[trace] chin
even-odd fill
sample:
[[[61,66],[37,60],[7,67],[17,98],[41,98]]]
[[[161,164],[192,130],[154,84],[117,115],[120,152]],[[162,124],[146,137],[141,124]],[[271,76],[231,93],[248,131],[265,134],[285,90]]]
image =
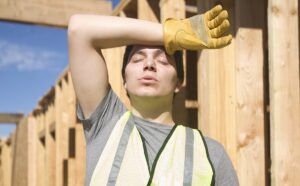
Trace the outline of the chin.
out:
[[[155,91],[136,91],[131,93],[128,95],[138,98],[146,98],[144,99],[151,98],[160,98],[168,96],[170,94],[166,94],[164,91],[164,93]]]
[[[133,95],[133,97],[137,97],[144,98],[142,97],[146,98],[155,97],[159,96],[159,93],[157,91],[153,91],[152,89],[152,91],[148,90],[134,90],[136,91],[132,91],[128,92],[131,98]]]
[[[131,98],[131,96],[143,98],[154,98],[163,97],[171,95],[173,95],[173,91],[171,89],[170,92],[165,89],[160,89],[162,88],[147,86],[149,87],[141,87],[137,88],[127,89],[130,96]]]
[[[131,94],[132,96],[144,98],[143,97],[145,98],[158,97],[159,97],[159,94],[155,93],[148,92],[140,93],[142,92],[138,93],[135,93]]]

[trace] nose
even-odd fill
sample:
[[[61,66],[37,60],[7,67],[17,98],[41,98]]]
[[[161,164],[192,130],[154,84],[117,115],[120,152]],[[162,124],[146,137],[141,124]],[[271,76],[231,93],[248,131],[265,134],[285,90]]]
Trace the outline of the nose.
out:
[[[154,59],[147,59],[144,63],[144,67],[143,68],[145,72],[147,70],[156,72],[156,65]]]

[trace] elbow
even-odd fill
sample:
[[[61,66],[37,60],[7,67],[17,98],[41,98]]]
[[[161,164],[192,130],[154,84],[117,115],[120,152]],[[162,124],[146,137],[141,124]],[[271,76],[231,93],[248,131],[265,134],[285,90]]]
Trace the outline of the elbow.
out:
[[[72,15],[69,21],[68,26],[68,38],[71,39],[77,36],[81,33],[83,32],[83,30],[84,26],[82,25],[83,21],[83,15],[77,14],[73,15]]]

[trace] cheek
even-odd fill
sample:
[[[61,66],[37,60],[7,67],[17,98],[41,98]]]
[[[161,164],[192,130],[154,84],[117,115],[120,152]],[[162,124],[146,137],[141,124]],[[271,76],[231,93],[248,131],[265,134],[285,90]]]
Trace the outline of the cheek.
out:
[[[138,73],[138,68],[137,68],[131,64],[128,64],[125,69],[125,81],[127,82],[133,79],[135,79],[135,77]]]
[[[167,72],[162,74],[163,76],[167,76],[168,77],[164,77],[169,81],[167,82],[174,84],[172,83],[177,83],[178,81],[178,79],[176,71],[173,70],[175,69],[169,69]]]

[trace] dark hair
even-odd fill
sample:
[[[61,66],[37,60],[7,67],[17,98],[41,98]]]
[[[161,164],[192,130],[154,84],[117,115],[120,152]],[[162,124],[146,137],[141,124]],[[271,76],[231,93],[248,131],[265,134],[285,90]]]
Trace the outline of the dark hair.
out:
[[[175,61],[176,65],[177,75],[178,78],[180,83],[183,83],[184,78],[183,61],[183,55],[182,51],[177,51],[173,54]],[[123,57],[122,74],[123,81],[125,82],[125,69],[128,63],[130,56],[130,54],[134,46],[135,45],[129,45],[127,46],[126,47],[125,52]]]

